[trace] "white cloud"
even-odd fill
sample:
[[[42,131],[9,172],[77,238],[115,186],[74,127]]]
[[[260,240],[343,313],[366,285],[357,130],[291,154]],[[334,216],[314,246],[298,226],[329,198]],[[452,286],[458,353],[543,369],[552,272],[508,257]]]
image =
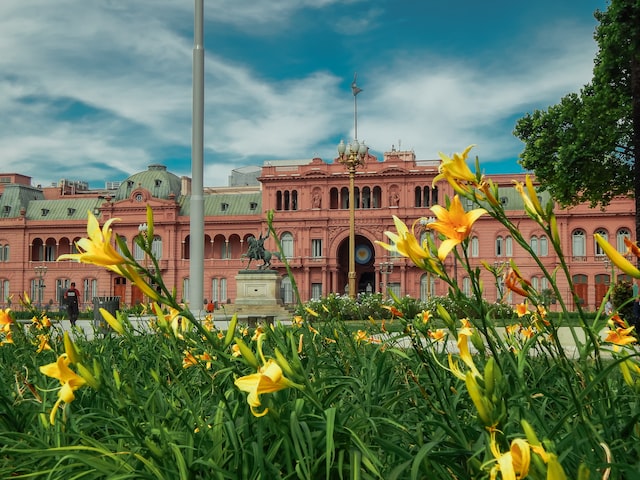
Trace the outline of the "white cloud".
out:
[[[0,109],[3,113],[3,127],[0,131],[0,169],[34,176],[34,183],[48,184],[59,177],[88,180],[98,187],[107,179],[100,163],[127,174],[146,169],[163,147],[189,151],[191,140],[192,37],[193,3],[177,0],[96,1],[64,0],[4,0],[0,5]],[[377,151],[388,150],[401,139],[403,148],[414,148],[419,158],[435,158],[437,151],[459,151],[469,143],[477,143],[480,157],[501,158],[513,151],[514,139],[506,120],[557,102],[561,96],[589,81],[595,48],[589,28],[550,24],[534,29],[537,33],[524,48],[518,41],[491,56],[482,58],[440,57],[426,46],[413,45],[410,58],[400,50],[393,65],[383,65],[375,58],[363,59],[358,82],[365,90],[358,97],[358,135]],[[205,178],[206,185],[224,185],[231,169],[268,158],[334,158],[336,139],[353,134],[352,96],[344,89],[348,81],[332,73],[333,65],[319,62],[317,68],[277,79],[263,75],[254,65],[227,58],[205,44],[206,63],[205,157],[209,164]],[[260,36],[285,28],[295,15],[311,15],[322,8],[343,7],[345,2],[304,0],[241,2],[226,0],[205,5],[205,14],[211,28],[249,29]],[[383,27],[381,12],[374,8],[357,18],[368,28]],[[87,109],[86,115],[71,118],[64,115],[66,108]],[[188,162],[172,171],[178,175],[190,173]]]

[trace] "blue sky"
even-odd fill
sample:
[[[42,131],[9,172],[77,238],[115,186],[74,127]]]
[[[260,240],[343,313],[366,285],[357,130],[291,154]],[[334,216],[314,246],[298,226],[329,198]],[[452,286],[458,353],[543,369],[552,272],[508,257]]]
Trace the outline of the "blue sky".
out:
[[[517,119],[536,109],[544,109],[590,82],[595,52],[593,11],[607,8],[607,0],[470,1],[436,2],[429,0],[205,0],[205,186],[224,186],[232,169],[272,160],[321,158],[331,162],[340,139],[350,140],[354,134],[354,104],[350,86],[355,71],[358,75],[358,135],[379,158],[393,147],[415,151],[417,159],[436,159],[439,151],[450,154],[472,143],[486,173],[509,173],[521,171],[516,159],[524,146],[511,134]],[[86,181],[98,188],[160,162],[177,175],[190,175],[193,26],[193,0],[1,0],[0,13],[0,172],[15,172],[32,176],[34,184],[50,185],[63,178]]]

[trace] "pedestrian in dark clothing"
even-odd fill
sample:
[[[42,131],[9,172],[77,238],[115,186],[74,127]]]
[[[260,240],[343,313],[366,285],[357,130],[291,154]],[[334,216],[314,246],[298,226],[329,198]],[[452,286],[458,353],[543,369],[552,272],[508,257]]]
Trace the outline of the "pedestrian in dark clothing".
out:
[[[64,297],[67,307],[69,317],[72,327],[76,325],[76,323],[79,313],[79,305],[80,293],[75,286],[75,282],[72,282],[69,289],[64,293]]]

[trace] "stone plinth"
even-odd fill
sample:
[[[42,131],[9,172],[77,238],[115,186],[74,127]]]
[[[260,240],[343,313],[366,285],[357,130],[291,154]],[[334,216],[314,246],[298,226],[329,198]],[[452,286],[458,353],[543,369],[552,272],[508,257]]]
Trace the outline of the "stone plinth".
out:
[[[241,270],[236,277],[237,293],[235,303],[238,307],[250,306],[253,307],[281,307],[280,291],[281,279],[277,271],[273,270]]]

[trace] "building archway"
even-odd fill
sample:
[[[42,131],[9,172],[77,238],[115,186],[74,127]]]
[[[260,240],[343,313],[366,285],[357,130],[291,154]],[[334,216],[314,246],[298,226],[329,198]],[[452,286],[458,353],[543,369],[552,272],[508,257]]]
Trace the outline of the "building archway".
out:
[[[375,250],[373,244],[364,236],[355,234],[355,259],[356,287],[357,293],[376,292],[375,269]],[[347,237],[339,243],[336,256],[338,265],[337,280],[339,293],[348,294],[349,253],[349,238]]]

